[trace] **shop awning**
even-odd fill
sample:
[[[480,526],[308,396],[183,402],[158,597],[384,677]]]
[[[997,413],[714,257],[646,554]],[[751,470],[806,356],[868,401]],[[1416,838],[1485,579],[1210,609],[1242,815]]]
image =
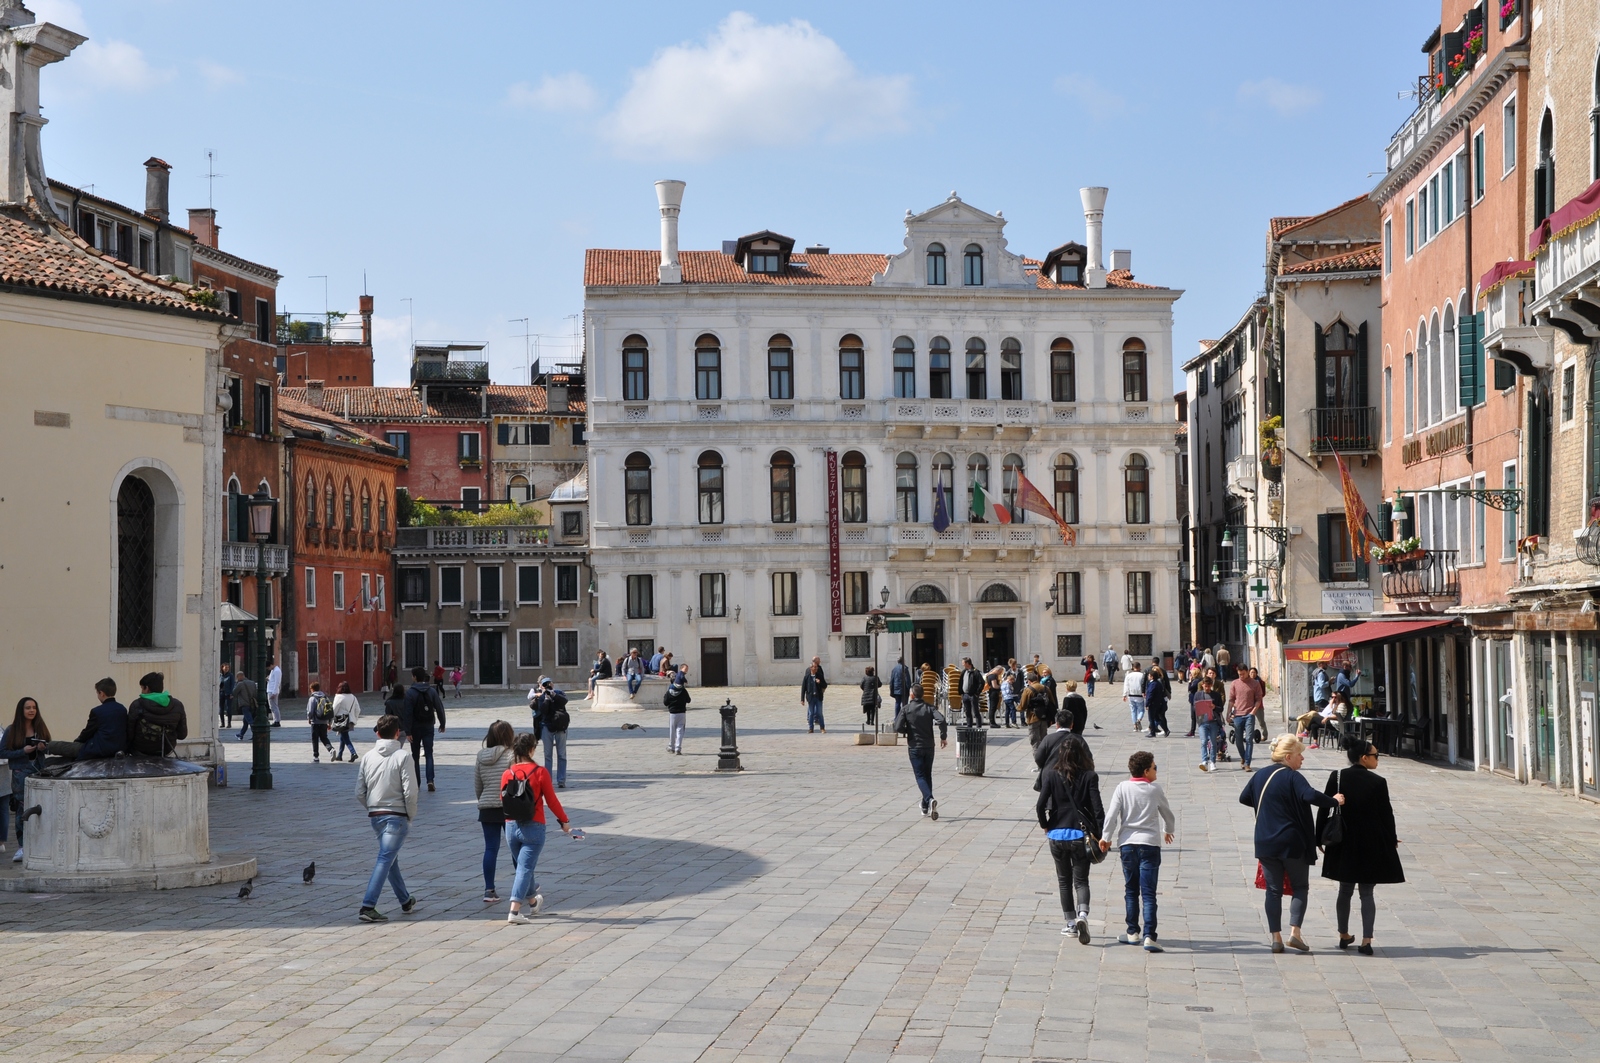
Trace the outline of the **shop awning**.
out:
[[[1340,651],[1360,646],[1380,644],[1414,636],[1429,630],[1455,624],[1458,617],[1438,617],[1426,619],[1395,621],[1370,621],[1289,644],[1285,648],[1286,660],[1313,663],[1333,660]]]

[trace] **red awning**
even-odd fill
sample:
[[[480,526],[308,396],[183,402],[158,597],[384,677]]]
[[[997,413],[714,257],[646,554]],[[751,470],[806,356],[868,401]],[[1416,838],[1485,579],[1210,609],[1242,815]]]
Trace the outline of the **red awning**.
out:
[[[1418,620],[1390,621],[1370,621],[1289,644],[1285,648],[1286,660],[1313,663],[1332,660],[1339,651],[1359,646],[1377,644],[1411,636],[1433,629],[1455,624],[1458,617],[1441,617]]]
[[[1562,236],[1600,216],[1600,180],[1596,180],[1583,192],[1552,212],[1529,236],[1529,254],[1535,254],[1547,243]]]
[[[1479,281],[1479,296],[1484,299],[1497,288],[1512,279],[1533,274],[1534,265],[1530,260],[1498,261]]]

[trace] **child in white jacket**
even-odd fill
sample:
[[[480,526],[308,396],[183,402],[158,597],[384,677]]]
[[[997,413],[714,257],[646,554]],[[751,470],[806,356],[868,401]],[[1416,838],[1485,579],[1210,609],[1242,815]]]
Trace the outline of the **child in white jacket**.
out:
[[[1105,810],[1105,824],[1101,847],[1106,852],[1114,842],[1119,846],[1125,882],[1126,931],[1118,940],[1128,944],[1142,944],[1147,952],[1158,953],[1163,951],[1157,942],[1157,904],[1156,893],[1163,841],[1169,845],[1174,839],[1175,817],[1162,787],[1156,782],[1157,772],[1154,754],[1141,750],[1129,758],[1130,778],[1119,784]],[[1145,930],[1140,934],[1140,895]]]

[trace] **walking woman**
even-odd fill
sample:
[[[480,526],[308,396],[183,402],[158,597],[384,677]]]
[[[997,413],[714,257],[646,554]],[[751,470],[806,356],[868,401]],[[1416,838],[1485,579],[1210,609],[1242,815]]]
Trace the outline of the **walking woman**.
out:
[[[864,727],[876,727],[877,711],[881,704],[881,696],[878,692],[882,685],[881,679],[877,676],[875,667],[869,664],[865,669],[864,677],[859,684],[861,691],[861,708],[864,715]]]
[[[1343,792],[1329,795],[1316,791],[1299,772],[1304,760],[1304,746],[1293,734],[1284,733],[1272,744],[1273,767],[1253,777],[1242,790],[1239,802],[1256,809],[1255,853],[1260,863],[1266,891],[1265,911],[1274,954],[1283,952],[1285,945],[1302,952],[1311,951],[1300,932],[1307,907],[1310,865],[1316,862],[1316,845],[1310,806],[1330,809],[1345,802]],[[1282,899],[1286,882],[1291,893],[1290,936],[1286,943],[1281,935]]]
[[[505,828],[505,819],[500,797],[500,780],[511,764],[512,748],[516,736],[509,722],[496,720],[488,729],[482,749],[477,754],[474,777],[474,788],[479,820],[484,840],[482,867],[485,891],[482,898],[485,904],[500,900],[496,891],[495,882],[498,854]]]
[[[1155,738],[1158,729],[1166,736],[1170,736],[1170,729],[1167,722],[1167,709],[1171,694],[1170,684],[1163,669],[1157,663],[1152,665],[1146,677],[1145,695],[1146,717],[1149,728],[1149,737]]]
[[[1078,734],[1068,733],[1062,740],[1054,758],[1043,772],[1036,809],[1039,825],[1046,832],[1057,875],[1061,905],[1066,923],[1060,932],[1064,935],[1076,934],[1082,945],[1090,944],[1088,921],[1090,898],[1089,876],[1092,863],[1088,845],[1097,846],[1104,827],[1104,814],[1097,775],[1089,746]]]
[[[331,729],[339,735],[339,750],[333,755],[333,760],[338,761],[342,759],[345,749],[349,748],[349,760],[354,763],[358,758],[357,751],[350,734],[360,717],[360,704],[348,682],[341,682],[333,702],[333,715]]]
[[[1336,903],[1340,949],[1345,949],[1357,939],[1348,933],[1352,895],[1359,889],[1363,933],[1358,952],[1371,956],[1375,911],[1374,885],[1400,883],[1405,880],[1397,849],[1399,841],[1386,781],[1374,772],[1378,762],[1378,749],[1371,743],[1357,739],[1346,748],[1351,767],[1330,773],[1324,793],[1342,793],[1345,801],[1339,815],[1343,822],[1342,840],[1326,846],[1322,877],[1341,883]],[[1319,811],[1316,827],[1317,837],[1322,837],[1329,811]]]
[[[11,770],[11,785],[8,793],[0,796],[4,811],[0,811],[0,852],[7,834],[6,811],[17,812],[16,829],[17,849],[12,861],[19,861],[23,858],[24,822],[20,815],[24,807],[25,780],[43,766],[48,744],[51,740],[50,731],[40,713],[37,701],[31,697],[22,697],[17,703],[13,721],[0,736],[0,757],[5,759]]]
[[[527,925],[542,908],[543,898],[537,891],[535,873],[537,861],[544,844],[546,829],[544,809],[547,804],[563,832],[571,834],[568,818],[555,793],[550,772],[534,762],[533,753],[538,741],[532,733],[524,733],[516,736],[512,746],[513,762],[501,777],[501,795],[511,856],[516,868],[507,923]],[[526,785],[520,800],[507,797],[522,788],[507,788],[517,780]],[[520,911],[523,903],[529,905],[527,914]]]

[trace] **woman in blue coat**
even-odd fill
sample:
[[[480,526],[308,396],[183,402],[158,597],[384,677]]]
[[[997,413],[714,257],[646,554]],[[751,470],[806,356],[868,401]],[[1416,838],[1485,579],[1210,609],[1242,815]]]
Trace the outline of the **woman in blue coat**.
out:
[[[1288,946],[1304,953],[1311,950],[1302,938],[1301,929],[1307,906],[1310,866],[1316,862],[1316,843],[1310,807],[1331,808],[1344,803],[1343,793],[1328,795],[1317,791],[1299,772],[1304,760],[1304,746],[1293,733],[1280,735],[1272,747],[1273,767],[1252,777],[1240,795],[1240,802],[1256,809],[1255,853],[1262,867],[1266,890],[1265,910],[1274,953],[1284,952],[1285,942],[1281,933],[1282,899],[1286,878],[1292,895]]]

